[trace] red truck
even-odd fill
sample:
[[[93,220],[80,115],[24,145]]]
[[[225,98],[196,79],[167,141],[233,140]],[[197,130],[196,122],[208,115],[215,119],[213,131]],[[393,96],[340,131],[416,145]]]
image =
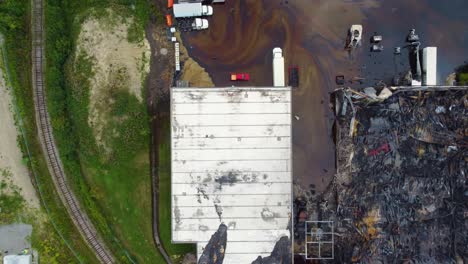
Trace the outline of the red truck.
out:
[[[250,75],[247,73],[231,73],[231,81],[248,81],[250,79]]]

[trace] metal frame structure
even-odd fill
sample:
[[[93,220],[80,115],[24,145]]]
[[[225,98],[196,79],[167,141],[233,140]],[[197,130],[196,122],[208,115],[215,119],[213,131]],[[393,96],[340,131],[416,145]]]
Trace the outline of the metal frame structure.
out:
[[[311,260],[319,260],[334,259],[334,230],[333,221],[306,221],[305,224],[305,243],[306,241],[305,250],[305,255],[306,259]],[[322,248],[323,244],[331,245],[331,255],[323,256]],[[316,252],[309,252],[309,247],[318,249],[318,255],[312,255]],[[324,232],[324,225],[328,228]],[[312,231],[313,228],[317,228],[315,232]],[[325,232],[329,230],[331,232]]]

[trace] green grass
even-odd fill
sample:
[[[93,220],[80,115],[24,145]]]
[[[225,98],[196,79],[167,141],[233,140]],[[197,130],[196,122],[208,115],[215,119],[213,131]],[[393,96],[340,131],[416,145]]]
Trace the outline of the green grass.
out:
[[[0,221],[0,225],[13,223],[17,217],[17,214],[23,210],[25,206],[25,202],[23,198],[20,194],[20,191],[18,187],[13,185],[11,178],[12,176],[10,172],[4,169],[0,168]]]
[[[12,175],[8,170],[0,168],[0,208],[3,208],[0,212],[0,225],[4,225],[18,223],[23,223],[32,225],[33,229],[30,239],[31,245],[38,252],[42,263],[60,264],[61,263],[75,263],[77,261],[70,253],[61,237],[56,233],[50,219],[48,218],[43,209],[38,209],[29,207],[21,194],[21,190],[12,183]],[[88,260],[81,258],[82,261],[87,262]]]
[[[468,73],[460,73],[458,77],[459,81],[459,85],[468,85]]]
[[[78,55],[78,64],[69,63],[74,56],[75,40],[81,24],[90,10],[101,10],[108,7],[136,17],[128,40],[138,42],[144,35],[143,29],[148,17],[148,10],[153,10],[154,6],[149,8],[146,0],[121,1],[101,0],[47,0],[46,5],[46,18],[47,44],[46,49],[47,63],[46,74],[48,98],[48,105],[56,138],[64,166],[72,187],[97,228],[120,262],[127,263],[133,260],[140,263],[164,263],[152,242],[150,179],[148,157],[148,119],[144,105],[138,102],[136,98],[126,93],[111,94],[116,101],[111,110],[112,115],[116,117],[128,115],[129,119],[115,118],[109,123],[110,128],[118,130],[120,136],[115,138],[109,137],[114,152],[110,157],[102,155],[94,140],[92,133],[86,122],[89,99],[89,78],[92,74],[92,60],[84,54]],[[31,87],[30,10],[30,1],[5,0],[0,2],[0,30],[5,36],[5,45],[8,56],[7,65],[11,72],[11,85],[17,98],[18,109],[24,125],[24,134],[29,146],[20,140],[23,153],[31,152],[31,157],[25,155],[24,160],[33,171],[37,172],[37,184],[47,207],[49,224],[43,227],[44,232],[33,233],[32,240],[42,255],[49,257],[43,258],[43,263],[97,263],[94,254],[84,242],[72,223],[56,192],[45,161],[42,155],[36,129]],[[193,250],[193,246],[170,245],[170,188],[169,183],[170,173],[168,169],[163,169],[161,183],[163,187],[166,183],[169,188],[161,187],[161,208],[165,212],[161,221],[165,248],[176,258],[181,254]],[[161,155],[162,164],[169,164],[168,156]],[[7,204],[19,202],[13,198],[4,200]],[[73,255],[78,254],[79,262]]]
[[[160,165],[159,170],[160,182],[159,180],[160,200],[160,208],[159,212],[161,221],[160,222],[160,233],[163,244],[168,253],[176,259],[183,256],[186,253],[196,251],[195,244],[183,244],[171,245],[171,172],[170,140],[170,125],[168,119],[161,119],[162,125],[161,137],[164,141],[159,147],[159,161]]]
[[[110,7],[124,17],[136,17],[130,29],[133,33],[128,37],[129,41],[139,42],[144,36],[143,26],[148,17],[148,9],[143,7],[148,3],[144,0],[130,1],[67,1],[49,0],[47,8],[47,21],[57,21],[47,29],[47,80],[48,102],[55,135],[65,169],[75,192],[95,225],[120,262],[125,263],[135,262],[140,263],[165,263],[155,247],[152,237],[151,181],[149,167],[149,118],[144,104],[120,87],[112,87],[106,98],[112,98],[113,103],[108,106],[108,118],[103,138],[111,150],[110,154],[97,145],[93,132],[88,123],[90,77],[94,74],[93,69],[94,59],[89,57],[85,53],[75,54],[76,39],[82,22],[91,14],[100,18],[109,18],[109,25],[115,23],[104,9]],[[169,252],[174,255],[187,252],[187,247],[176,245],[170,245],[170,235],[165,244]],[[170,233],[170,199],[161,204],[169,213],[163,221]],[[129,2],[136,2],[135,9],[130,8]],[[191,246],[188,251],[194,251]],[[169,191],[163,195],[170,195]]]
[[[73,132],[77,139],[77,150],[78,160],[67,160],[67,166],[79,166],[80,174],[74,173],[73,177],[82,177],[86,180],[77,190],[91,217],[107,241],[113,241],[112,246],[122,262],[138,261],[140,263],[150,263],[163,260],[157,253],[152,239],[151,212],[151,186],[149,168],[148,148],[149,136],[148,119],[145,106],[135,97],[120,89],[106,95],[115,102],[110,106],[110,119],[106,127],[108,132],[105,136],[110,144],[111,154],[106,154],[96,143],[91,129],[88,124],[89,88],[89,78],[92,74],[92,60],[84,54],[79,54],[75,64],[69,66],[68,80],[70,84],[70,95],[67,106],[73,114],[70,119],[74,128]],[[113,132],[117,130],[117,137]]]
[[[463,65],[462,65],[456,68],[456,78],[458,85],[468,85],[468,63]]]
[[[54,131],[64,166],[68,176],[72,179],[73,188],[90,217],[118,259],[123,263],[154,263],[162,260],[155,247],[152,239],[151,212],[151,198],[148,150],[149,135],[148,120],[145,106],[133,96],[123,91],[114,90],[107,96],[114,99],[114,103],[110,106],[110,120],[105,128],[108,132],[104,135],[112,150],[111,155],[107,154],[96,144],[93,133],[88,124],[89,94],[89,77],[93,75],[93,60],[85,54],[77,54],[75,59],[73,47],[77,32],[73,32],[70,41],[71,45],[66,62],[52,56],[48,57],[48,65],[53,64],[64,77],[61,81],[56,78],[48,82],[49,103]],[[94,15],[107,15],[96,7]],[[73,24],[66,27],[78,30],[80,25]],[[56,73],[52,66],[49,74],[55,77]],[[80,21],[86,17],[81,14],[76,14]],[[119,6],[119,12],[123,12],[124,6]],[[56,45],[63,43],[59,41]]]

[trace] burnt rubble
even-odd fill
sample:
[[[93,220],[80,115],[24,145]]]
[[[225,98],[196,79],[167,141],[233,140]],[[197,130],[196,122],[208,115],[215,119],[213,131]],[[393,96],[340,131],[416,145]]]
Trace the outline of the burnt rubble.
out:
[[[342,89],[334,93],[336,118],[335,130],[337,153],[337,172],[327,191],[318,196],[306,197],[308,201],[316,206],[318,220],[332,220],[335,228],[334,260],[330,262],[389,263],[466,263],[468,259],[468,220],[467,156],[468,136],[468,88],[452,89],[410,89],[392,90],[385,88],[385,97],[349,89]]]
[[[212,236],[204,249],[202,254],[199,259],[198,264],[221,264],[223,263],[226,246],[227,240],[227,227],[225,224],[221,224],[216,232]]]
[[[221,224],[216,232],[213,234],[199,259],[198,264],[221,264],[223,263],[227,242],[227,227],[225,224]],[[262,258],[260,255],[252,264],[291,264],[291,241],[287,236],[283,236],[277,241],[273,250],[270,256]]]

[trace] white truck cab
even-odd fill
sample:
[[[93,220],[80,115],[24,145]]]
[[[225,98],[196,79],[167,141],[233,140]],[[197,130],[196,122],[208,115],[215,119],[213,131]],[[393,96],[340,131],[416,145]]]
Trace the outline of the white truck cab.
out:
[[[193,29],[196,30],[200,30],[207,29],[209,27],[208,20],[206,19],[199,18],[195,18],[194,22],[192,24]]]
[[[209,16],[213,15],[213,8],[212,6],[202,5],[202,16]]]

